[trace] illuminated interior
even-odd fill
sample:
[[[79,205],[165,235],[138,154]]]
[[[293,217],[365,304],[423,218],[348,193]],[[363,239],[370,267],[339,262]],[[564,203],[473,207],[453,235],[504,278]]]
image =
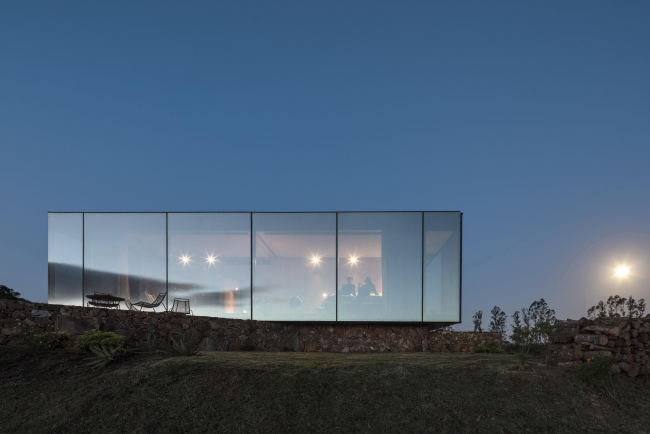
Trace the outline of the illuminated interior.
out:
[[[194,315],[271,321],[412,322],[448,323],[460,322],[461,298],[461,212],[333,212],[329,213],[48,213],[48,247],[49,303],[84,305],[88,295],[98,292],[110,293],[134,302],[154,299],[161,292],[166,293],[165,305],[171,305],[175,298],[189,299]],[[615,275],[625,278],[630,270],[619,266]]]

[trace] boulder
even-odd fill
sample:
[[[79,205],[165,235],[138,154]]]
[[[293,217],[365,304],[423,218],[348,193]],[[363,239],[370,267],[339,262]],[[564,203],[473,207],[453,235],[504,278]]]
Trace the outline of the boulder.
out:
[[[80,335],[89,330],[97,329],[99,326],[98,318],[94,317],[85,317],[65,316],[57,316],[55,323],[55,331],[66,331],[74,335]]]
[[[68,316],[70,315],[70,311],[66,309],[63,307],[61,307],[59,311],[61,315]]]
[[[214,340],[210,337],[205,337],[200,343],[197,347],[198,351],[217,351],[217,347]]]
[[[20,320],[23,320],[28,317],[27,316],[25,313],[19,310],[17,310],[13,312],[11,316],[12,318]]]
[[[557,365],[558,367],[573,368],[579,367],[582,363],[582,361],[578,360],[575,361],[561,362],[560,361]]]
[[[289,342],[291,349],[296,352],[300,352],[301,350],[300,340],[298,336],[292,336]]]
[[[0,333],[7,336],[18,335],[21,333],[20,329],[16,328],[3,328]]]
[[[641,366],[639,363],[629,363],[629,367],[627,372],[629,377],[635,377],[639,375]]]
[[[52,314],[47,310],[37,310],[35,309],[31,311],[31,316],[35,318],[48,318],[52,317]]]
[[[229,348],[229,341],[227,337],[225,336],[223,336],[220,340],[216,346],[216,350],[219,351],[227,351]]]

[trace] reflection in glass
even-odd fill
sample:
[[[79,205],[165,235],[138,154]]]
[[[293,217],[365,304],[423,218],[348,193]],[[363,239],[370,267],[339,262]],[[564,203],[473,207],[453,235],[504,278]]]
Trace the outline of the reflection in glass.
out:
[[[253,213],[254,245],[254,295],[253,318],[257,320],[280,320],[303,321],[325,320],[334,321],[336,317],[335,288],[336,215],[332,213]]]
[[[338,213],[338,321],[421,321],[422,297],[422,213],[414,212],[394,212],[389,213]]]
[[[48,213],[48,302],[52,304],[81,305],[83,296],[82,291],[83,243],[83,213]]]
[[[169,259],[169,290],[170,304],[176,298],[189,299],[191,308],[195,315],[245,319],[250,319],[250,213],[168,213]]]
[[[424,321],[437,322],[460,322],[460,212],[424,212],[424,220],[425,243],[424,250]]]
[[[133,303],[141,301],[152,302],[159,293],[166,292],[166,213],[85,213],[84,219],[85,249],[84,248],[85,268],[84,274],[85,296],[96,292],[109,293],[128,299]],[[167,298],[163,304],[167,306]]]

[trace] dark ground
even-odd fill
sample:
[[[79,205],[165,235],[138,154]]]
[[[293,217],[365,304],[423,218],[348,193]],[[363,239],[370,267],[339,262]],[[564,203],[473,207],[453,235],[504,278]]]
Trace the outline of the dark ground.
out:
[[[118,364],[95,370],[86,366],[87,355],[67,349],[37,357],[17,348],[0,348],[0,433],[199,433],[203,432],[238,433],[341,433],[482,432],[509,433],[535,432],[650,433],[650,382],[646,379],[617,377],[614,382],[619,402],[607,396],[596,386],[582,381],[577,372],[541,366],[542,359],[531,359],[522,367],[512,355],[423,353],[413,354],[347,354],[228,352],[204,353],[191,357],[168,357],[161,354],[138,355]]]

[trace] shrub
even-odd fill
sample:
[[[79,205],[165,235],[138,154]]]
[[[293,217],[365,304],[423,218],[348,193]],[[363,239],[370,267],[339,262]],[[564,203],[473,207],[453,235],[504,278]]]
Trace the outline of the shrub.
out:
[[[198,347],[202,336],[196,329],[188,329],[181,340],[177,341],[170,335],[171,344],[168,350],[169,354],[173,356],[192,356],[198,354]]]
[[[517,353],[516,356],[518,360],[522,365],[523,366],[527,360],[528,359],[528,355],[527,353],[519,352],[521,353]]]
[[[20,300],[24,301],[25,299],[20,297],[21,295],[22,294],[4,285],[0,285],[0,299],[13,300]]]
[[[77,338],[75,347],[83,351],[92,352],[91,347],[101,347],[102,345],[108,348],[111,347],[116,347],[123,346],[125,342],[124,337],[111,332],[106,332],[98,330],[90,330],[85,332],[81,337]]]
[[[142,339],[143,338],[138,338],[137,342],[132,346],[138,349],[138,351],[143,352],[152,353],[158,351],[158,345],[156,337],[151,329],[147,334],[146,340]]]
[[[594,385],[605,395],[613,399],[616,403],[621,404],[620,399],[616,391],[612,377],[612,366],[615,360],[611,357],[597,356],[593,358],[587,359],[587,362],[580,365],[580,375],[582,379]]]
[[[125,348],[122,344],[115,346],[107,346],[103,345],[95,346],[90,346],[89,351],[95,355],[89,359],[91,361],[86,365],[95,368],[104,367],[113,362],[118,361],[135,354],[139,351],[137,348]]]
[[[487,353],[504,354],[507,352],[503,349],[498,347],[498,345],[494,342],[492,342],[488,343],[487,347],[479,346],[478,342],[474,342],[474,352],[477,353]]]
[[[580,365],[580,375],[584,380],[595,379],[605,379],[612,374],[611,367],[615,360],[611,357],[597,356],[587,360],[587,362]]]
[[[61,349],[66,347],[70,341],[71,337],[69,333],[65,331],[59,332],[45,332],[37,334],[26,333],[25,343],[30,350],[36,353],[41,352],[45,352],[57,349]]]

